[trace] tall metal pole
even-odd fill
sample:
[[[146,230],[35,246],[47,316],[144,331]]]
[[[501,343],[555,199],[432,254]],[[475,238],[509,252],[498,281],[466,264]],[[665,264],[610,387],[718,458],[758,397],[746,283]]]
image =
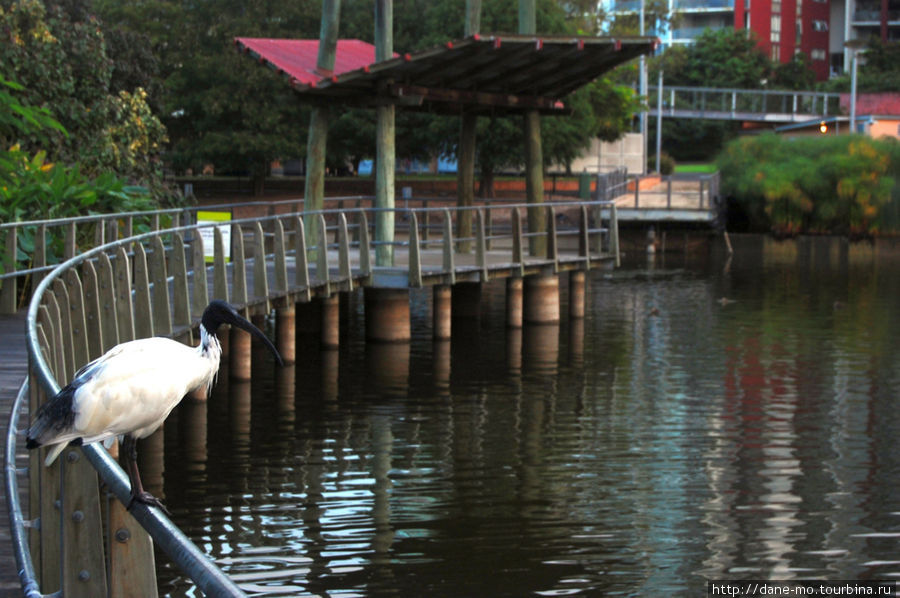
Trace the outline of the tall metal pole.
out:
[[[376,195],[375,204],[377,209],[375,239],[378,244],[376,248],[376,266],[392,266],[395,216],[393,210],[395,203],[395,106],[387,101],[386,95],[382,95],[382,99],[377,108],[376,141]],[[393,56],[392,17],[392,0],[375,0],[375,43],[376,63],[389,59]]]
[[[647,165],[647,153],[648,141],[647,137],[648,129],[648,112],[645,110],[640,113],[640,127],[643,143],[643,163],[641,169],[641,174],[646,173]],[[647,65],[645,55],[641,54],[640,59],[640,69],[639,78],[640,94],[642,98],[646,98],[648,85],[647,76]],[[645,0],[640,0],[639,25],[639,30],[640,36],[645,36]]]
[[[308,135],[307,164],[305,182],[305,195],[304,211],[321,210],[324,204],[325,161],[329,120],[328,107],[318,106],[312,110]],[[316,71],[321,77],[332,76],[336,57],[336,48],[339,25],[340,9],[341,0],[323,0],[319,44]],[[306,235],[314,243],[318,243],[318,218],[305,218]]]
[[[543,232],[546,228],[546,211],[537,205],[543,203],[543,162],[542,145],[539,114],[537,110],[527,110],[524,115],[526,182],[526,199],[527,203],[536,205],[528,210],[528,218],[529,232]],[[525,35],[534,35],[536,31],[536,19],[535,0],[519,0],[519,33]],[[540,235],[530,237],[530,254],[536,256],[546,256],[546,237]]]
[[[656,172],[661,174],[661,141],[662,135],[663,103],[663,71],[660,67],[658,78],[657,94],[658,92],[657,103],[656,141]]]
[[[857,90],[857,80],[858,58],[859,50],[854,48],[852,51],[851,80],[850,107],[850,132],[851,134],[856,132]]]

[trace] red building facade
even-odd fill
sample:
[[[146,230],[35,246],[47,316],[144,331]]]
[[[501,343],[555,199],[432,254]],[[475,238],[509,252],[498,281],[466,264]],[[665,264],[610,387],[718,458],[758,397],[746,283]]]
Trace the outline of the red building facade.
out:
[[[830,14],[829,3],[824,0],[736,0],[734,25],[736,29],[750,30],[756,35],[761,46],[772,59],[784,63],[790,62],[797,52],[806,54],[818,80],[826,80],[829,75],[829,42]]]

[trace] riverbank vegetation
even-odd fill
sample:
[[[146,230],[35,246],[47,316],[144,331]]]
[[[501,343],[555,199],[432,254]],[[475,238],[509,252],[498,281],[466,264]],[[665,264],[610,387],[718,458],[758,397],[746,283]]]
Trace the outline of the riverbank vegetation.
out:
[[[792,139],[765,133],[761,136],[740,138],[728,144],[717,160],[721,175],[721,191],[729,200],[729,227],[747,230],[770,230],[778,236],[791,236],[803,233],[825,233],[846,235],[853,239],[900,232],[900,142],[890,138],[874,139],[858,135],[827,136]]]

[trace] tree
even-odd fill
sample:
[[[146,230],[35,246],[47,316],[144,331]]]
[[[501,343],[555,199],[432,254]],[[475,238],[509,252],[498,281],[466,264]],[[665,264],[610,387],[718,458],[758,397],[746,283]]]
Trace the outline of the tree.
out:
[[[682,86],[755,89],[767,86],[773,78],[773,64],[758,45],[756,39],[745,32],[730,29],[714,30],[707,29],[691,46],[672,46],[658,59],[651,62],[650,68],[652,81],[662,67],[666,86]],[[663,119],[663,146],[678,160],[702,160],[709,159],[716,155],[726,141],[737,134],[739,127],[738,123],[687,119]]]
[[[45,139],[31,137],[21,138],[21,147],[27,151],[44,150],[51,160],[78,164],[81,170],[91,176],[112,170],[134,181],[144,181],[157,170],[156,160],[165,140],[165,130],[146,104],[147,94],[139,88],[115,90],[111,84],[114,61],[108,57],[101,25],[90,13],[88,3],[75,0],[42,3],[38,0],[15,0],[0,11],[0,29],[8,42],[0,45],[0,75],[23,85],[23,102],[48,109],[70,134],[52,133]]]

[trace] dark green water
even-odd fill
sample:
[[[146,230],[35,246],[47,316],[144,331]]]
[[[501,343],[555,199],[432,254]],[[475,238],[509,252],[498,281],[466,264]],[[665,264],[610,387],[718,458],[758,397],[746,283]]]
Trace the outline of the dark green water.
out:
[[[760,238],[735,239],[736,257],[640,259],[615,271],[590,274],[587,319],[507,333],[503,326],[503,282],[487,286],[480,325],[455,323],[452,345],[432,343],[428,290],[412,296],[414,341],[404,346],[365,345],[360,296],[344,305],[345,332],[339,352],[322,352],[310,341],[299,347],[300,364],[277,371],[265,355],[256,352],[253,384],[229,382],[225,369],[209,403],[184,402],[166,423],[164,473],[145,465],[145,479],[156,480],[177,524],[251,594],[302,596],[702,596],[707,579],[900,579],[900,258],[887,252],[820,241],[778,245]],[[160,555],[160,591],[177,597],[198,592]]]

